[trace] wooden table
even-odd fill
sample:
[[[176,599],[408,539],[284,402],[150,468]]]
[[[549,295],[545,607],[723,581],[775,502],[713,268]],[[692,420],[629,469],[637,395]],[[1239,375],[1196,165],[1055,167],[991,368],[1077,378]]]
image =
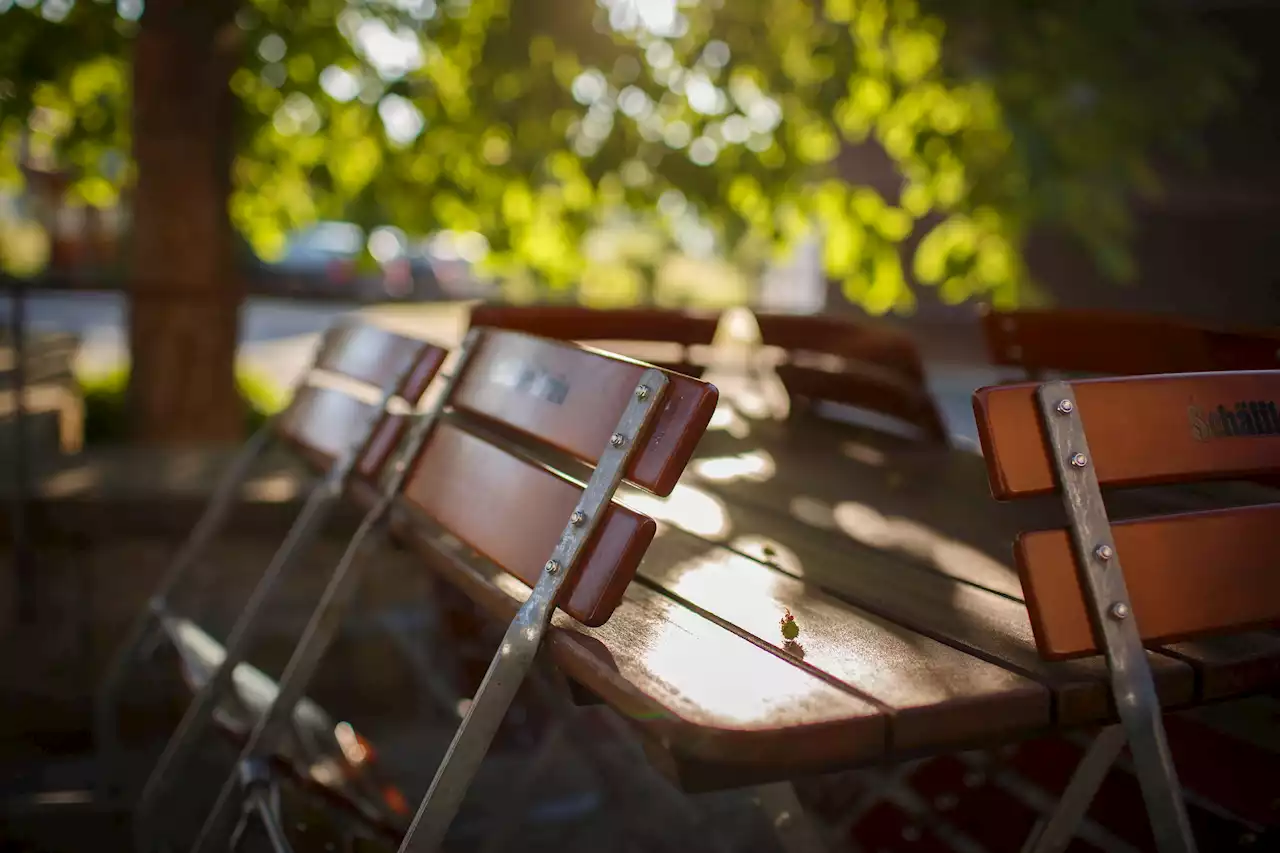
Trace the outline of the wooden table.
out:
[[[550,645],[554,659],[572,679],[631,719],[660,767],[689,790],[752,784],[862,764],[880,763],[1031,737],[1047,731],[1112,722],[1107,668],[1100,658],[1051,663],[1039,658],[1010,554],[1017,531],[1065,525],[1057,498],[1002,506],[990,498],[981,457],[804,415],[781,421],[759,418],[744,396],[726,393],[717,417],[675,493],[665,500],[624,488],[619,497],[661,521],[659,532],[620,608],[602,628],[586,628],[559,613]],[[1150,657],[1163,702],[1171,709],[1246,694],[1280,681],[1280,634],[1254,633],[1151,650]],[[434,564],[499,617],[509,618],[528,590],[519,582],[458,549],[454,554],[405,524],[402,530]],[[1183,489],[1160,498],[1190,506],[1232,499],[1233,492]],[[1113,516],[1139,513],[1156,498],[1136,491],[1111,505]],[[796,644],[784,641],[778,622],[789,609],[801,630]]]

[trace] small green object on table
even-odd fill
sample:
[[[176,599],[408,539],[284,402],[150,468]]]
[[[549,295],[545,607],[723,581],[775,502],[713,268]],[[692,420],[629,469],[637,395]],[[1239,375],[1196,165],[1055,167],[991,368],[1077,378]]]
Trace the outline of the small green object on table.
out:
[[[788,641],[794,641],[798,636],[801,631],[789,609],[786,609],[785,615],[780,621],[781,632],[784,639]]]

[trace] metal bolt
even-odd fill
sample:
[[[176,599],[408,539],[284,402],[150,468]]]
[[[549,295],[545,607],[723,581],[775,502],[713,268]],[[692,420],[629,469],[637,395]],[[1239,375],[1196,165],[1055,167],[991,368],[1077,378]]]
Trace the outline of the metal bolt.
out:
[[[1084,454],[1080,452],[1075,452],[1069,457],[1069,461],[1072,466],[1078,468],[1085,468],[1088,464],[1088,457]]]
[[[1118,602],[1111,606],[1109,612],[1112,618],[1118,621],[1121,621],[1129,617],[1130,609],[1126,603]]]
[[[579,526],[586,521],[586,514],[579,510],[575,510],[571,515],[569,520],[571,525],[575,526]]]
[[[775,827],[779,829],[785,829],[791,825],[792,821],[792,815],[788,812],[785,811],[778,814],[775,820]]]
[[[555,560],[548,560],[544,566],[544,570],[549,574],[556,574],[560,569],[560,564]]]
[[[1072,413],[1074,409],[1074,405],[1072,401],[1068,399],[1062,399],[1056,404],[1056,409],[1060,414],[1067,415]]]
[[[642,401],[646,400],[649,395],[650,391],[648,387],[644,385],[639,385],[635,391],[635,395],[638,400]]]
[[[614,433],[610,438],[610,444],[616,448],[622,447],[625,442],[625,437],[619,433]]]
[[[1109,544],[1100,544],[1095,549],[1094,554],[1099,561],[1106,562],[1112,559],[1114,555],[1114,550]]]

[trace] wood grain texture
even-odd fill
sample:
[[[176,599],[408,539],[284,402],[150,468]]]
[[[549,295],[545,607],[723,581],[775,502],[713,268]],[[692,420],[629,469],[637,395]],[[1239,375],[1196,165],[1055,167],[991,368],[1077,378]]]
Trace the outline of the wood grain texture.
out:
[[[841,403],[896,418],[921,429],[930,440],[944,444],[949,440],[945,425],[926,386],[923,364],[914,341],[906,333],[888,326],[861,324],[835,317],[757,313],[762,344],[785,350],[787,360],[775,370],[792,399]],[[835,364],[817,364],[811,355],[828,356]]]
[[[605,350],[651,363],[664,369],[696,378],[703,373],[705,367],[690,362],[688,347],[709,345],[714,338],[719,320],[715,314],[695,314],[684,311],[648,308],[596,309],[573,305],[516,306],[497,304],[482,304],[472,307],[469,326],[505,329],[557,340],[591,344]],[[639,348],[626,346],[629,343],[669,343],[681,349],[678,360],[671,361],[646,357]]]
[[[396,448],[408,424],[404,417],[384,413],[366,439],[363,430],[377,407],[335,389],[304,385],[287,408],[275,420],[274,427],[280,437],[295,448],[317,469],[324,470],[358,441],[364,445],[355,470],[357,475],[371,479],[376,478]]]
[[[580,498],[583,486],[509,453],[449,422],[437,424],[413,467],[404,490],[405,500],[464,542],[530,586],[535,583],[554,550]],[[616,608],[655,532],[654,522],[642,514],[610,504],[562,591],[559,604],[574,618],[588,625],[602,625]]]
[[[657,537],[639,574],[650,585],[766,649],[879,706],[889,713],[889,749],[893,753],[935,748],[943,749],[1048,727],[1050,720],[1049,692],[1031,680],[868,613],[824,592],[816,582],[769,565],[763,561],[672,529]],[[787,642],[780,632],[779,619],[789,611],[802,631],[795,642]]]
[[[1144,643],[1163,644],[1213,634],[1236,632],[1280,623],[1280,572],[1276,571],[1276,555],[1280,548],[1280,503],[1264,506],[1181,514],[1112,523],[1116,553],[1123,570],[1135,622]],[[1039,650],[1046,659],[1061,659],[1098,653],[1069,533],[1067,529],[1029,532],[1018,537],[1015,556]]]
[[[398,395],[415,404],[444,361],[446,351],[425,341],[400,335],[365,323],[336,326],[325,333],[315,360],[315,368],[348,377],[383,390],[393,386]]]
[[[906,559],[892,550],[869,547],[816,516],[795,517],[786,511],[787,498],[769,499],[770,490],[735,494],[717,490],[715,494],[722,498],[730,532],[722,541],[736,552],[773,565],[782,572],[834,598],[879,617],[906,637],[918,636],[924,646],[937,641],[1044,686],[1051,701],[1052,718],[1058,725],[1083,725],[1113,718],[1106,664],[1099,658],[1059,663],[1043,661],[1037,650],[1025,604]],[[1188,666],[1153,653],[1150,658],[1163,702],[1174,707],[1192,699],[1193,677]],[[886,657],[873,659],[890,677],[900,661]],[[678,526],[687,515],[676,511],[662,520]],[[1017,702],[1012,702],[1010,725],[1017,725]],[[918,685],[923,696],[933,688],[926,682]],[[653,544],[654,551],[663,545],[664,533]],[[992,730],[1001,722],[988,720]],[[647,564],[640,572],[647,577]]]
[[[601,627],[585,627],[562,612],[555,616],[547,646],[557,666],[613,708],[648,739],[682,760],[700,761],[737,768],[739,775],[762,772],[770,779],[792,778],[800,767],[809,770],[874,762],[884,755],[886,731],[885,714],[874,705],[832,685],[650,589],[632,583],[611,619]],[[486,560],[433,531],[410,506],[397,510],[393,526],[396,536],[423,558],[426,564],[497,618],[509,621],[529,589]],[[361,504],[370,505],[377,496],[369,486],[358,484],[354,491]]]
[[[1091,464],[1102,486],[1135,486],[1211,479],[1243,478],[1280,473],[1280,418],[1273,414],[1280,399],[1280,370],[1205,374],[1185,374],[1080,380],[1071,383],[1092,454]],[[1037,383],[981,388],[974,395],[974,410],[993,495],[1000,500],[1053,491],[1056,483],[1035,399]]]
[[[912,338],[900,330],[884,325],[873,325],[836,317],[817,315],[797,315],[756,312],[755,317],[760,330],[762,344],[793,352],[810,352],[836,355],[858,362],[881,366],[922,384],[925,377],[923,362]]]
[[[992,364],[1023,368],[1032,373],[1048,371],[1126,375],[1235,370],[1266,370],[1280,367],[1280,334],[1259,330],[1236,330],[1214,329],[1172,317],[1079,309],[1049,309],[983,313],[982,324],[988,356]]]
[[[596,351],[511,332],[489,331],[479,341],[449,401],[455,408],[474,413],[593,464],[607,445],[647,366]],[[632,456],[626,475],[630,481],[662,495],[671,492],[713,414],[719,394],[714,386],[689,377],[668,373],[669,384],[659,404],[661,409],[643,435],[626,439],[642,443]]]

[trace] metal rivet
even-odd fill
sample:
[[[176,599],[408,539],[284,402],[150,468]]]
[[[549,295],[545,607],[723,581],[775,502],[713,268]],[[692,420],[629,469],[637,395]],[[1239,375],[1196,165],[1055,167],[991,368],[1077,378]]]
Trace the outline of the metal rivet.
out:
[[[329,842],[325,844],[324,849],[330,853],[336,850],[336,846],[333,842]]]
[[[790,813],[785,811],[778,814],[775,820],[775,827],[779,829],[786,829],[792,822],[792,817]]]
[[[619,433],[614,433],[610,438],[610,444],[616,448],[621,447],[625,442],[625,437]]]
[[[958,803],[958,798],[953,794],[948,793],[937,797],[934,802],[935,807],[940,811],[947,811],[956,807]]]
[[[1130,609],[1128,605],[1123,602],[1117,602],[1111,606],[1109,612],[1112,618],[1118,621],[1121,621],[1129,617]]]
[[[1069,461],[1072,466],[1078,468],[1085,468],[1088,464],[1088,457],[1084,454],[1080,452],[1075,452],[1069,457]]]
[[[571,515],[569,520],[571,525],[578,526],[584,523],[586,519],[586,515],[580,510],[575,510]]]
[[[548,560],[544,566],[544,570],[549,574],[556,574],[560,569],[560,564],[555,560]]]
[[[1065,415],[1070,414],[1074,411],[1074,405],[1072,401],[1068,399],[1061,399],[1056,406],[1056,410],[1060,413]]]
[[[1109,561],[1114,555],[1114,550],[1109,544],[1100,544],[1095,549],[1094,553],[1097,559],[1103,562]]]
[[[641,385],[636,388],[635,393],[636,398],[641,401],[646,400],[650,392],[648,387],[644,385]]]
[[[406,462],[403,460],[398,460],[394,466],[394,470],[398,473],[402,473],[406,470],[407,466]]]

